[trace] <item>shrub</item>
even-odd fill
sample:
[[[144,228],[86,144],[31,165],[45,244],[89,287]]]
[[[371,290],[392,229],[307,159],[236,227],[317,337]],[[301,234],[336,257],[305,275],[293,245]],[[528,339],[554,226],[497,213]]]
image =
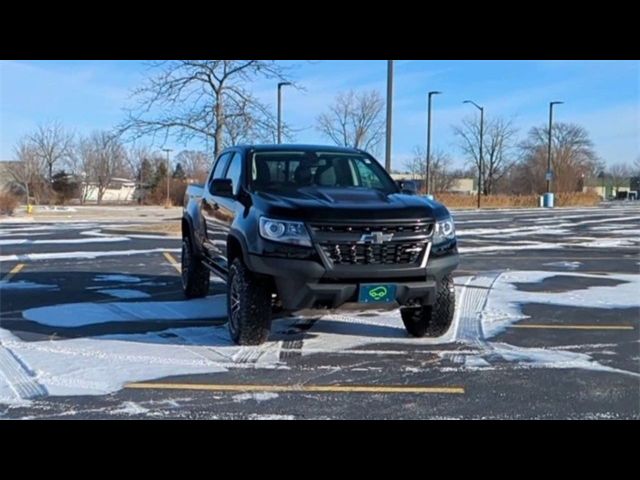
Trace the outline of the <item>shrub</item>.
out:
[[[0,215],[12,215],[19,202],[17,197],[9,193],[4,192],[0,192]]]
[[[492,195],[481,197],[481,208],[532,208],[539,207],[540,195]],[[597,206],[601,200],[597,194],[591,193],[574,192],[572,193],[560,193],[555,195],[554,202],[556,207],[581,206]],[[436,200],[451,208],[477,208],[477,196],[473,195],[466,195],[447,193],[435,194]]]

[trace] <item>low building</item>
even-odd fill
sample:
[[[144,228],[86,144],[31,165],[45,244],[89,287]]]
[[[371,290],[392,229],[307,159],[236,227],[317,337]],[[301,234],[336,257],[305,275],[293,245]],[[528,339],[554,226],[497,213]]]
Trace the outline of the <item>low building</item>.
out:
[[[449,193],[465,194],[469,195],[478,193],[475,185],[476,181],[472,178],[456,178],[451,186],[448,191]]]
[[[136,181],[122,178],[113,178],[104,193],[102,199],[102,203],[129,203],[134,201],[136,190]],[[83,195],[85,199],[85,202],[97,202],[98,198],[98,187],[96,183],[91,182],[83,185]]]
[[[636,199],[640,193],[640,177],[634,177],[626,178],[616,182],[615,183],[609,175],[599,177],[585,180],[583,188],[583,193],[595,193],[604,199],[620,198],[629,196],[635,192]]]
[[[475,186],[476,180],[472,178],[455,178],[450,188],[445,191],[450,193],[463,194],[469,195],[478,193]],[[391,176],[395,181],[410,181],[414,183],[418,191],[424,190],[424,183],[425,185],[424,177],[420,178],[417,175],[409,173],[392,173]]]

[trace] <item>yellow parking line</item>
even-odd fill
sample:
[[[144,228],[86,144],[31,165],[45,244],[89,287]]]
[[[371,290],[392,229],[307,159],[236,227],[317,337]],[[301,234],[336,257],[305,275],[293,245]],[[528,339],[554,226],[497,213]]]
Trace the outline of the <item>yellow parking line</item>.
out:
[[[193,390],[204,391],[235,392],[259,392],[322,393],[379,393],[418,394],[465,394],[464,387],[429,387],[407,386],[365,386],[333,385],[253,385],[231,384],[196,384],[162,383],[129,383],[124,388],[139,389]]]
[[[24,268],[25,264],[18,264],[12,268],[2,280],[3,281],[8,281],[14,276],[18,273]]]
[[[510,325],[509,328],[530,329],[556,329],[579,330],[634,330],[634,327],[630,325],[555,325],[533,324],[524,324],[522,325]]]
[[[168,252],[162,252],[165,257],[176,270],[180,273],[181,273],[181,266],[172,255]]]

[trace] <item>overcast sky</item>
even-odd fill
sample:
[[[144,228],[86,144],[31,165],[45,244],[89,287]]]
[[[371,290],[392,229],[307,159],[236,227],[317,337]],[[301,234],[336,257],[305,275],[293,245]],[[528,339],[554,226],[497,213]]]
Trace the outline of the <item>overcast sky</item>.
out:
[[[578,123],[587,128],[601,158],[607,163],[630,162],[640,154],[640,61],[412,61],[396,61],[395,75],[393,156],[395,168],[401,168],[416,145],[424,146],[426,138],[426,92],[440,89],[444,94],[434,98],[432,142],[433,147],[450,153],[459,167],[463,162],[450,127],[476,111],[472,106],[462,104],[463,100],[470,99],[483,106],[487,117],[500,116],[513,120],[522,138],[530,127],[548,123],[548,101],[559,100],[567,102],[554,110],[555,120]],[[0,61],[0,160],[12,159],[14,146],[20,137],[32,131],[40,123],[57,120],[70,130],[85,134],[97,129],[110,129],[124,118],[123,109],[129,102],[130,90],[142,82],[148,68],[142,61]],[[377,89],[384,96],[386,92],[386,61],[285,61],[295,65],[293,76],[306,90],[284,89],[284,119],[299,131],[295,141],[302,143],[327,143],[314,128],[315,119],[339,92],[351,89],[364,90]],[[277,87],[271,82],[260,82],[254,85],[254,93],[275,109]],[[196,143],[185,145],[172,143],[166,146],[178,150],[203,148]],[[377,156],[383,161],[383,151]]]

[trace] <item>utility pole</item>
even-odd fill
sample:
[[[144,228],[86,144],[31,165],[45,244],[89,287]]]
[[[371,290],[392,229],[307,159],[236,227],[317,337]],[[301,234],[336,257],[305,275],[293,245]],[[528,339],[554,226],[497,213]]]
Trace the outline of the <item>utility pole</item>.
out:
[[[277,86],[277,144],[281,144],[282,120],[282,95],[281,91],[283,86],[291,85],[291,82],[280,82]]]
[[[425,182],[426,194],[430,194],[430,157],[431,135],[431,116],[432,96],[443,93],[435,90],[428,93],[428,107],[427,130],[426,163],[426,175]]]
[[[393,94],[393,73],[394,65],[393,60],[387,60],[387,100],[386,123],[386,135],[385,158],[385,168],[389,174],[391,171],[391,153],[392,147],[391,143],[392,135],[392,116]]]
[[[552,176],[551,163],[552,137],[553,111],[554,105],[562,104],[565,102],[559,101],[555,101],[549,103],[549,119],[548,142],[548,157],[546,177],[546,192],[549,193],[551,192],[551,180]]]
[[[166,149],[161,149],[166,153],[167,157],[166,162],[167,175],[167,179],[166,202],[165,206],[168,208],[170,205],[170,174],[171,176],[170,167],[169,154],[172,150],[173,149],[164,148]]]
[[[479,153],[479,160],[478,189],[477,204],[477,208],[480,209],[481,205],[481,199],[482,183],[484,162],[483,161],[483,135],[484,113],[484,108],[472,101],[467,100],[462,103],[471,104],[480,110],[480,130]]]

